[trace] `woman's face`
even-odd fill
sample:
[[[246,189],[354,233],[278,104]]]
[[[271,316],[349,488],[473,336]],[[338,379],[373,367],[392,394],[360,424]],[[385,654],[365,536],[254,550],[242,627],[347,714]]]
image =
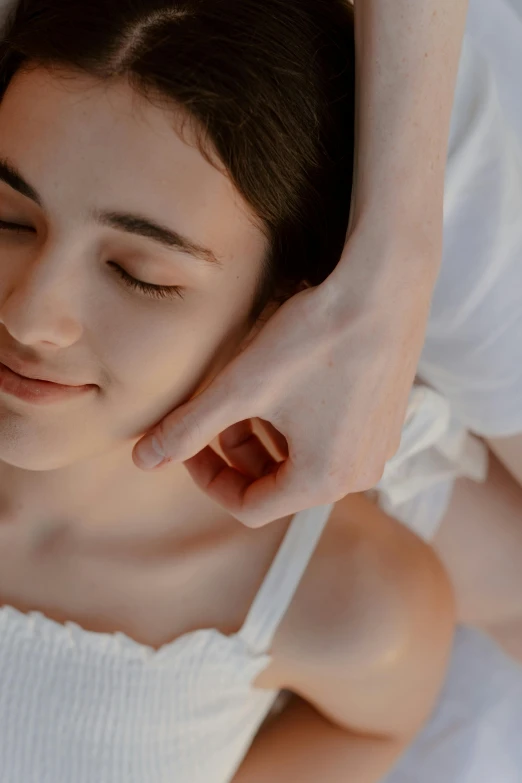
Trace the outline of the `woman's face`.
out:
[[[44,404],[15,397],[0,387],[0,460],[29,469],[48,470],[130,443],[203,384],[235,351],[243,336],[266,249],[266,239],[229,179],[175,132],[182,118],[152,105],[124,83],[101,83],[69,73],[66,79],[39,69],[15,75],[0,106],[0,221],[25,227],[18,231],[0,226],[0,363],[15,356],[32,375],[75,385],[93,384],[86,392]],[[149,284],[181,288],[162,297],[137,289],[120,275],[127,275]],[[33,198],[14,187],[5,164],[15,169],[34,191]]]

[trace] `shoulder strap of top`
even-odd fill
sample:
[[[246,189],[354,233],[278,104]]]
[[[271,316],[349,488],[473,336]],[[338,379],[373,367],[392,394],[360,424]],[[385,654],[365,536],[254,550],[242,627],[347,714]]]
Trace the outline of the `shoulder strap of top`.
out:
[[[334,504],[318,506],[298,512],[293,518],[280,547],[253,602],[239,635],[251,650],[257,654],[264,654],[269,648],[276,630],[290,604],[329,517]]]

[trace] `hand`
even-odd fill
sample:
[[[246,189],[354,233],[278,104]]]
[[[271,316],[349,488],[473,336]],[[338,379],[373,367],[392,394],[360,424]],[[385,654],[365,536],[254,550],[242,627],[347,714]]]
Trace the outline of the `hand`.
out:
[[[349,493],[367,490],[379,481],[386,461],[397,451],[408,398],[424,336],[432,283],[431,269],[411,275],[411,260],[396,258],[389,264],[390,280],[381,272],[378,284],[373,284],[361,270],[369,268],[364,259],[378,252],[391,254],[390,243],[376,241],[376,231],[350,238],[336,271],[320,286],[299,292],[277,310],[245,349],[228,364],[204,391],[176,409],[135,445],[132,457],[138,467],[154,467],[165,456],[168,461],[183,461],[199,488],[246,526],[256,527],[312,506],[335,502]],[[252,420],[256,418],[261,419],[279,457],[275,459],[253,431]],[[217,437],[228,463],[208,444]],[[416,270],[423,270],[422,258],[414,258]]]

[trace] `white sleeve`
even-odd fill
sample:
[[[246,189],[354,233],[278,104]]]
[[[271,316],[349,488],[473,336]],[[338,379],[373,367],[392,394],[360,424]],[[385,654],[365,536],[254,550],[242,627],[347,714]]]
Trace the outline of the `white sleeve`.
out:
[[[449,400],[452,410],[466,426],[484,436],[510,435],[522,431],[522,142],[500,96],[498,77],[493,66],[492,56],[466,34],[462,52],[453,112],[445,183],[443,260],[434,293],[424,348],[418,370],[420,376],[442,393]],[[518,74],[522,73],[522,17],[518,24],[518,51],[513,54],[520,62]],[[522,104],[522,94],[517,76],[511,80],[514,98]]]

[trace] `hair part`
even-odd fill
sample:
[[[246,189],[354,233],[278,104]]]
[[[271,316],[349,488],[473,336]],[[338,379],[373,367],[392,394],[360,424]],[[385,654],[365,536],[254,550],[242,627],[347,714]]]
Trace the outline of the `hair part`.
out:
[[[20,0],[11,13],[0,49],[0,101],[17,70],[33,66],[83,73],[104,81],[123,77],[142,95],[168,108],[180,107],[196,129],[198,146],[205,156],[212,149],[265,231],[270,248],[252,308],[254,321],[271,298],[287,299],[301,285],[319,285],[338,263],[346,237],[353,171],[355,65],[353,11],[347,0],[111,0]]]

